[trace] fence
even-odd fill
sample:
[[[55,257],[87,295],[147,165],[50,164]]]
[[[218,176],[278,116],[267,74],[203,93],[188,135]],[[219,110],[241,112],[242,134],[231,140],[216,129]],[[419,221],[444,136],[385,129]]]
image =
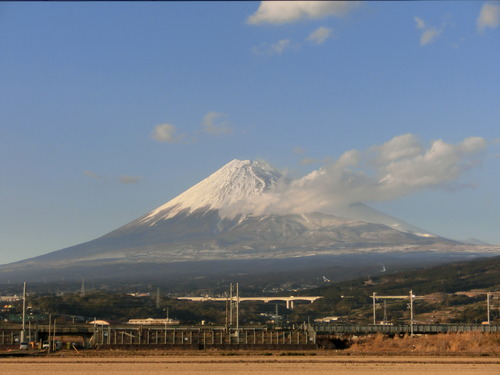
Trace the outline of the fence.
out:
[[[313,325],[314,330],[319,334],[324,333],[349,334],[357,334],[380,333],[392,334],[411,333],[411,325],[351,325],[329,324]],[[444,324],[440,325],[420,324],[413,324],[413,333],[418,334],[447,333],[474,332],[472,331],[487,333],[500,332],[500,326],[494,325],[481,325],[459,324]]]
[[[90,345],[177,345],[200,345],[207,346],[230,345],[287,345],[291,346],[296,345],[304,345],[315,344],[315,333],[307,330],[271,330],[255,328],[242,328],[238,330],[232,329],[227,330],[223,328],[174,328],[146,327],[114,328],[110,326],[97,326],[95,332],[90,341]]]

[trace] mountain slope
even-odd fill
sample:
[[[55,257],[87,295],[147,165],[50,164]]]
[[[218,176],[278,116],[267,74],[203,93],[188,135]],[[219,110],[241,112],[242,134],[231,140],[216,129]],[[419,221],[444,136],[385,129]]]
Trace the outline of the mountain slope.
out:
[[[109,265],[231,260],[274,259],[322,255],[428,251],[449,252],[487,252],[492,248],[466,245],[428,234],[424,231],[359,203],[341,209],[338,216],[319,213],[254,215],[250,212],[237,208],[258,205],[260,199],[275,199],[286,187],[289,181],[265,162],[258,162],[233,160],[207,178],[165,204],[124,226],[97,239],[27,260],[0,267],[0,273],[12,272],[43,267],[47,268],[90,267]]]
[[[354,220],[363,221],[373,223],[383,224],[399,231],[411,233],[423,237],[438,237],[423,229],[381,212],[360,202],[356,202],[343,207],[338,207],[336,211],[336,215]]]
[[[37,262],[50,262],[52,265],[95,261],[146,262],[154,261],[171,262],[198,260],[243,259],[260,258],[280,258],[326,254],[343,254],[355,251],[417,251],[429,246],[435,249],[446,245],[458,248],[460,244],[442,239],[428,239],[395,230],[384,225],[350,220],[320,213],[296,215],[240,216],[232,220],[220,218],[216,210],[201,210],[188,214],[182,212],[169,219],[158,221],[153,225],[140,225],[134,222],[95,240],[31,259]]]

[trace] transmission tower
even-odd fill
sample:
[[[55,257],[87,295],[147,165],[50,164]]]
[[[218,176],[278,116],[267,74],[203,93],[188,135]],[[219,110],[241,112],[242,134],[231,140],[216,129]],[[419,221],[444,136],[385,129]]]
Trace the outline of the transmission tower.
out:
[[[82,278],[81,288],[80,293],[80,297],[84,297],[85,295],[85,287],[84,278]]]

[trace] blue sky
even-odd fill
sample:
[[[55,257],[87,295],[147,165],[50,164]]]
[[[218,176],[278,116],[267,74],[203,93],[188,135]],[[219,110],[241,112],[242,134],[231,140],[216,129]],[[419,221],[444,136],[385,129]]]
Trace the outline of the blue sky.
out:
[[[499,219],[500,215],[500,1],[495,1],[391,2],[311,2],[301,7],[301,3],[219,2],[0,3],[0,263],[12,262],[94,239],[165,203],[233,159],[263,159],[297,179],[323,167],[332,172],[352,149],[362,158],[344,167],[349,171],[373,179],[408,178],[380,194],[363,193],[358,198],[387,213],[435,233],[458,240],[473,237],[500,245]],[[397,159],[381,159],[391,151]]]

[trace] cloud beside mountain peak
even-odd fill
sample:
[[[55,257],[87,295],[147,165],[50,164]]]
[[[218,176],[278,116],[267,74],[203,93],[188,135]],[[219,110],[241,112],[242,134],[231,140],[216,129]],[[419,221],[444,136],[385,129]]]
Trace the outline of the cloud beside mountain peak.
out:
[[[238,214],[298,214],[314,212],[334,213],[336,207],[341,207],[357,202],[367,202],[392,200],[427,189],[455,190],[468,184],[458,183],[465,172],[481,163],[480,155],[487,147],[486,139],[479,137],[469,137],[456,144],[447,143],[440,139],[432,141],[426,148],[417,135],[405,134],[393,138],[382,145],[374,145],[365,150],[348,150],[336,160],[325,165],[321,168],[313,171],[301,178],[282,184],[272,191],[234,204],[224,210],[223,215],[233,217]]]

